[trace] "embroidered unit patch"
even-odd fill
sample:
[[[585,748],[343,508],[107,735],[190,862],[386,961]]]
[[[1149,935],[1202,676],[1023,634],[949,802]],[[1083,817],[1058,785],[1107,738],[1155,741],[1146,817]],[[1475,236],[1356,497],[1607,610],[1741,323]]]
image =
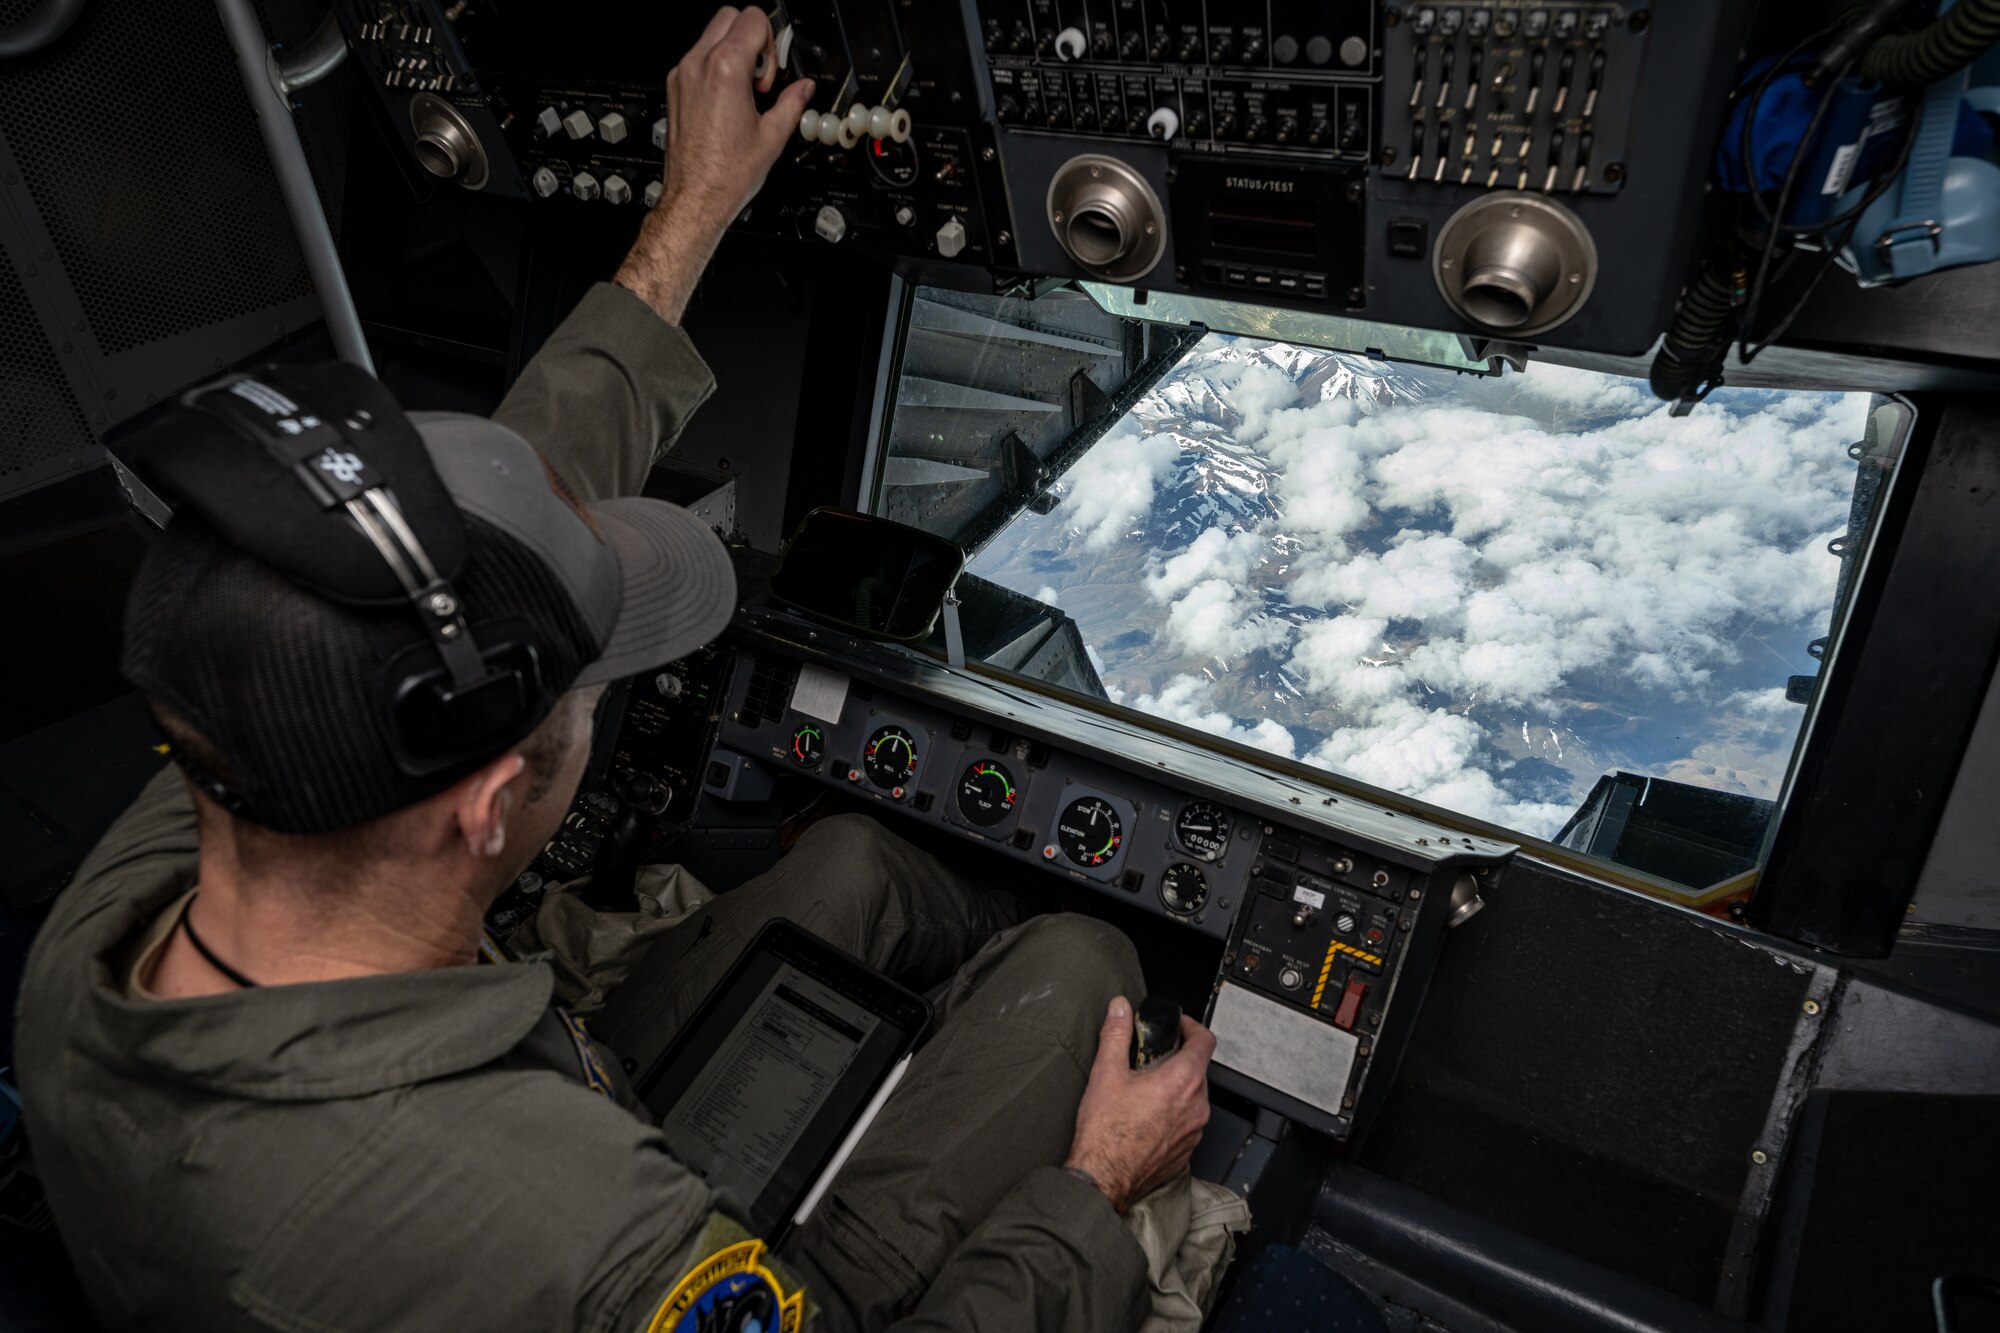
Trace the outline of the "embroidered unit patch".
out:
[[[804,1291],[784,1292],[778,1277],[763,1261],[764,1241],[749,1239],[727,1246],[704,1259],[675,1285],[649,1323],[647,1333],[798,1333],[804,1322]]]

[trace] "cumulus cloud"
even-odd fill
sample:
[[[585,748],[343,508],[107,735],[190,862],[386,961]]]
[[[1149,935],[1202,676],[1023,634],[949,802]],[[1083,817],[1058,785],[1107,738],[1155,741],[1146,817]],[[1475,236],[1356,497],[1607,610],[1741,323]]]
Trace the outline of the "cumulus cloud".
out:
[[[1122,540],[1134,522],[1150,508],[1160,483],[1169,475],[1179,455],[1179,445],[1170,435],[1141,433],[1135,426],[1123,425],[1113,430],[1072,467],[1066,479],[1066,522],[1082,534],[1085,546],[1101,550]]]
[[[1251,722],[1239,721],[1216,706],[1207,683],[1196,677],[1182,676],[1176,678],[1156,695],[1142,695],[1132,705],[1142,713],[1167,719],[1225,739],[1245,744],[1269,754],[1288,759],[1297,758],[1297,743],[1290,730],[1268,717]]]

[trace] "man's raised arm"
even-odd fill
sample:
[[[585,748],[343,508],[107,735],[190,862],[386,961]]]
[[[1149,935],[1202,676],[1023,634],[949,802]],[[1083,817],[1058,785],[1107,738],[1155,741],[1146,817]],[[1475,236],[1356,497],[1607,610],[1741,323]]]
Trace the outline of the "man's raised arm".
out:
[[[790,84],[771,109],[759,115],[752,92],[769,92],[775,79],[776,59],[770,23],[762,8],[722,8],[666,80],[668,137],[661,201],[643,222],[636,242],[612,283],[595,286],[530,362],[494,417],[526,438],[552,463],[581,500],[637,494],[658,455],[670,446],[714,386],[713,376],[678,325],[689,299],[724,230],[759,189],[813,94],[811,79]]]

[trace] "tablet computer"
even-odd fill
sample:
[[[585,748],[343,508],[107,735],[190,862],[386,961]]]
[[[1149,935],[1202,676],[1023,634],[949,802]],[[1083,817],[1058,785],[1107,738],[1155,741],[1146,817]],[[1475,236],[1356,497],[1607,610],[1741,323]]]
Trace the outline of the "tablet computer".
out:
[[[793,1226],[803,1222],[904,1072],[932,1014],[927,1001],[788,920],[769,922],[636,1086],[640,1098],[657,1117],[673,1154],[717,1190],[732,1192],[754,1232],[776,1246]]]

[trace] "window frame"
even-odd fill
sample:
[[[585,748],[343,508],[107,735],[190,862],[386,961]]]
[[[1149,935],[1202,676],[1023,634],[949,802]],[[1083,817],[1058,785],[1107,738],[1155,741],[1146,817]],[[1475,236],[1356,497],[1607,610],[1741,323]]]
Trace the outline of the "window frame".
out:
[[[1842,650],[1852,632],[1872,624],[1904,530],[1911,496],[1919,490],[1928,439],[1926,415],[1911,396],[1877,393],[1904,411],[1892,469],[1868,528],[1843,600],[1833,608],[1826,653],[1778,794],[1758,866],[1699,890],[1326,769],[1276,755],[1160,717],[969,659],[959,668],[1012,689],[1026,689],[1127,723],[1134,722],[1224,758],[1464,832],[1516,845],[1537,859],[1605,884],[1697,912],[1751,920],[1778,934],[1805,939],[1782,927],[1799,913],[1779,907],[1781,892],[1766,886],[1800,842],[1792,827],[1804,821],[1796,797],[1803,792],[1815,804],[1849,784],[1825,772],[1822,753],[1834,750],[1848,729],[1842,716],[1849,693],[1842,678],[1859,670],[1857,649]],[[883,363],[856,507],[873,515],[881,506],[883,467],[894,425],[896,384],[919,284],[898,282],[883,343]],[[1937,791],[1922,841],[1925,850],[1950,790],[1948,778]],[[1754,386],[1782,391],[1839,391],[1831,386],[1773,383]],[[1899,917],[1916,883],[1914,873],[1894,910]],[[1844,933],[1822,921],[1813,926],[1819,936],[1836,937]],[[1795,892],[1787,864],[1782,895],[1788,904]],[[1984,689],[1972,691],[1971,711],[1976,714]],[[919,647],[911,650],[942,660],[934,648]],[[1129,319],[1145,318],[1122,311],[1107,311]],[[1363,348],[1355,355],[1380,356]]]

